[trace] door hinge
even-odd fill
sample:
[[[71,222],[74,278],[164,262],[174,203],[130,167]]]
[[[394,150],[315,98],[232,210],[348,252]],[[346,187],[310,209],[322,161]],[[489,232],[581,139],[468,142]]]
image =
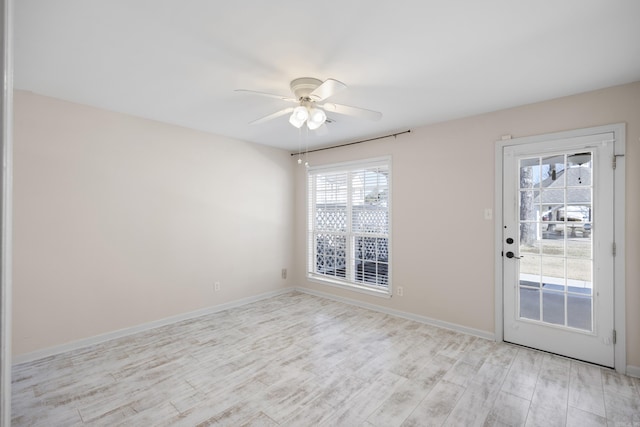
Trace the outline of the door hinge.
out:
[[[617,247],[615,242],[613,242],[612,245],[612,255],[615,256],[616,256],[617,251]]]
[[[612,164],[612,168],[615,170],[617,167],[617,158],[620,157],[624,157],[624,154],[617,154],[613,156]]]
[[[615,328],[612,332],[612,340],[613,344],[616,344],[617,338],[617,334]]]

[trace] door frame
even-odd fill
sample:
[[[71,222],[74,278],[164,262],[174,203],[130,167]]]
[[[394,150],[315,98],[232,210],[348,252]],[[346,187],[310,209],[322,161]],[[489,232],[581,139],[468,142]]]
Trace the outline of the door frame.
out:
[[[616,331],[616,342],[614,346],[614,367],[616,371],[625,374],[627,370],[626,361],[625,269],[625,163],[624,158],[626,142],[626,131],[624,122],[609,125],[517,138],[506,135],[500,140],[495,142],[495,172],[494,235],[495,263],[494,267],[495,277],[495,341],[504,342],[504,312],[503,289],[504,285],[502,248],[503,224],[503,171],[504,167],[503,152],[505,147],[510,146],[573,138],[604,133],[614,133],[614,157],[616,164],[614,171],[614,241],[616,245],[616,254],[614,258],[614,327]]]
[[[12,187],[13,153],[12,129],[13,117],[13,0],[0,0],[0,19],[3,24],[0,36],[0,60],[3,78],[2,99],[0,106],[0,163],[2,170],[0,177],[1,196],[0,201],[0,426],[9,426],[11,422],[11,378],[12,358],[11,354],[12,288]]]

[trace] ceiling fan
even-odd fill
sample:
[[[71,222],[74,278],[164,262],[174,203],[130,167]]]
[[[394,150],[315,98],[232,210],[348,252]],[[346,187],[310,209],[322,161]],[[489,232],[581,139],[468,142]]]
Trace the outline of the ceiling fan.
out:
[[[298,105],[283,109],[253,121],[249,124],[260,124],[290,113],[289,122],[297,128],[301,128],[305,122],[310,130],[315,130],[328,121],[326,112],[352,116],[376,121],[381,119],[382,113],[376,111],[332,103],[322,103],[323,101],[347,87],[343,82],[329,78],[323,82],[317,78],[304,77],[291,80],[290,87],[294,97],[284,96],[244,89],[237,89],[236,91],[279,99]]]

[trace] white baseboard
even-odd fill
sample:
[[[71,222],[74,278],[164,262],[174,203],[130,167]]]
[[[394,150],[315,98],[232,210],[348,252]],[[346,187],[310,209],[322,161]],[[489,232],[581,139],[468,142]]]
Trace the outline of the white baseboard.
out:
[[[12,361],[14,365],[28,362],[75,350],[119,338],[178,322],[215,313],[284,294],[293,291],[297,291],[380,312],[430,325],[490,340],[495,340],[494,333],[439,320],[402,311],[396,310],[373,304],[366,303],[353,299],[333,295],[326,293],[305,288],[298,287],[296,288],[287,288],[258,295],[202,309],[115,331],[28,353],[14,356]],[[640,367],[629,365],[626,368],[626,374],[630,376],[640,378]]]
[[[640,378],[640,366],[627,365],[626,370],[626,374],[629,376],[633,377]]]
[[[366,303],[353,299],[340,297],[326,293],[305,288],[295,288],[297,291],[321,297],[372,310],[418,322],[470,335],[490,340],[495,341],[495,333],[476,329],[415,314],[402,311],[396,310],[373,304]]]
[[[123,337],[186,320],[203,316],[234,308],[290,292],[294,290],[292,287],[265,293],[194,311],[181,314],[119,330],[83,339],[39,350],[21,355],[13,356],[12,361],[13,365],[29,362],[40,359],[71,351]]]

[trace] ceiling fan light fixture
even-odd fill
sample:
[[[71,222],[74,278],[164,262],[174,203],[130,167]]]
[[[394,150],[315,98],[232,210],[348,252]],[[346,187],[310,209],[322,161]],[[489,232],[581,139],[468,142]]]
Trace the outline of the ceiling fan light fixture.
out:
[[[291,80],[290,87],[294,97],[290,97],[244,89],[240,89],[236,91],[250,93],[293,103],[296,106],[290,106],[253,121],[249,124],[259,124],[286,115],[290,115],[289,120],[291,125],[299,129],[306,123],[309,130],[315,130],[320,129],[320,134],[327,129],[322,124],[333,122],[326,117],[326,111],[342,115],[347,115],[376,121],[381,119],[382,113],[362,108],[330,103],[324,103],[326,99],[346,88],[346,84],[331,78],[324,81],[315,78],[303,77]]]
[[[293,111],[290,117],[289,121],[295,128],[300,128],[309,117],[309,112],[306,107],[302,106],[297,106]]]
[[[310,130],[314,130],[319,128],[323,124],[324,124],[327,118],[325,113],[322,109],[316,108],[312,108],[309,113],[309,116],[307,120],[307,125]]]

